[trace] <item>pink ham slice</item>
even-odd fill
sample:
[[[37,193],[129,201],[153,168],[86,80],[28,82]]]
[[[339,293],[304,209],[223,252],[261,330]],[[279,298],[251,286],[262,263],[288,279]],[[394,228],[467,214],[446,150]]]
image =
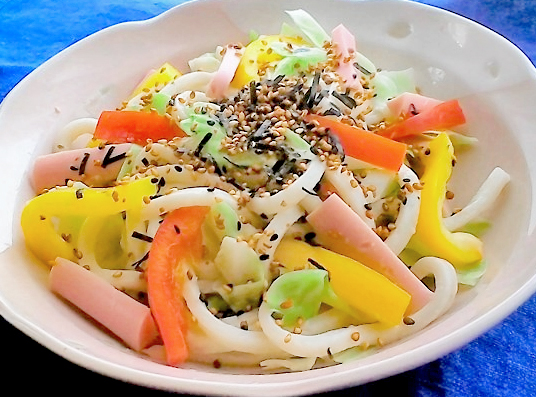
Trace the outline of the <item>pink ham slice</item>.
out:
[[[219,68],[215,73],[208,86],[208,95],[213,98],[218,99],[224,98],[237,69],[243,53],[243,48],[236,45],[228,45],[224,54]]]
[[[434,295],[388,247],[381,239],[337,194],[331,194],[322,204],[307,216],[307,220],[313,228],[317,239],[320,244],[338,253],[352,258],[377,271],[410,294],[412,298],[406,314],[412,314],[426,305]]]
[[[107,145],[102,148],[97,147],[93,148],[84,148],[58,152],[40,156],[36,159],[31,179],[34,190],[39,193],[45,189],[49,189],[56,186],[65,185],[67,180],[80,181],[92,186],[104,186],[115,180],[120,170],[124,160],[131,146],[130,142],[125,144]]]
[[[353,88],[359,92],[364,91],[360,81],[360,74],[354,66],[354,62],[353,58],[356,51],[355,37],[349,32],[345,26],[341,24],[332,30],[332,42],[336,45],[338,60],[337,73],[342,77],[344,86],[349,88]]]
[[[95,274],[73,262],[62,258],[57,258],[50,272],[49,281],[51,290],[73,304],[105,327],[118,337],[128,346],[136,351],[140,351],[152,345],[157,339],[159,334],[154,320],[148,307],[115,288]]]

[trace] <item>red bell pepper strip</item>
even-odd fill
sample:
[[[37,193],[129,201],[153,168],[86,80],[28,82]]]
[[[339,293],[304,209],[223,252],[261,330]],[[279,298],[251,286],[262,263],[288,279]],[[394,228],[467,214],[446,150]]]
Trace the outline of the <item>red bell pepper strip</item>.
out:
[[[186,135],[174,121],[156,112],[128,111],[103,111],[100,116],[94,134],[94,138],[103,140],[109,143],[133,143],[145,146],[149,139],[155,142],[161,139],[170,140],[176,137],[184,137]]]
[[[398,140],[417,135],[426,131],[435,130],[442,130],[452,128],[465,123],[466,121],[463,111],[459,104],[458,100],[449,100],[441,103],[435,106],[425,110],[417,114],[391,125],[384,129],[377,132],[380,135],[389,139]]]
[[[173,366],[177,366],[185,362],[188,356],[188,347],[186,342],[187,322],[187,309],[181,293],[182,278],[185,274],[180,270],[189,264],[200,261],[203,255],[202,234],[201,230],[205,215],[210,211],[208,207],[195,207],[179,208],[168,214],[160,226],[153,240],[148,258],[147,275],[149,305],[158,327],[165,347],[167,364]]]
[[[403,163],[405,158],[407,146],[403,143],[397,142],[353,126],[348,125],[329,117],[312,114],[306,116],[307,121],[317,121],[321,127],[329,128],[331,132],[339,138],[345,153],[347,155],[385,169],[397,172]]]

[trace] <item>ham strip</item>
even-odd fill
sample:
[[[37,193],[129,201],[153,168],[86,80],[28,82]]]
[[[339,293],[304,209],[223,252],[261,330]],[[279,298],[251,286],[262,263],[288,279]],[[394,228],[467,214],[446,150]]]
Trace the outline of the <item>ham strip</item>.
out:
[[[408,314],[412,314],[426,305],[431,299],[433,294],[390,249],[372,229],[336,194],[331,194],[320,206],[307,216],[307,220],[313,228],[318,242],[325,247],[340,254],[347,256],[377,271],[410,294],[412,298],[408,310]]]
[[[136,351],[140,351],[152,345],[158,339],[158,330],[149,308],[126,294],[118,290],[95,274],[75,263],[63,258],[57,258],[49,274],[49,282],[51,290],[73,304],[105,327],[118,337],[128,346]]]
[[[228,45],[219,68],[215,73],[209,84],[207,94],[211,97],[218,99],[224,98],[237,69],[244,49],[236,45]]]
[[[332,40],[337,49],[338,61],[337,72],[342,78],[344,87],[356,89],[359,92],[364,91],[360,81],[360,74],[354,66],[354,55],[356,51],[356,45],[354,36],[341,24],[336,27],[332,32]]]
[[[130,143],[125,144],[107,145],[102,148],[98,147],[77,149],[57,152],[40,156],[36,159],[31,177],[32,185],[35,191],[39,193],[45,189],[49,189],[58,186],[65,185],[67,180],[79,181],[91,186],[104,186],[115,180],[131,147]]]

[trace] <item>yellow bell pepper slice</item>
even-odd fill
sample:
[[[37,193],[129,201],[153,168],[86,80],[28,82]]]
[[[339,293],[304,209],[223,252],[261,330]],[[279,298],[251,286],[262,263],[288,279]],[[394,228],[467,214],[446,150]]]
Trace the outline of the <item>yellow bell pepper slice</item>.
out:
[[[57,256],[77,262],[79,253],[76,248],[77,235],[84,221],[89,217],[103,217],[127,211],[140,211],[144,203],[144,198],[152,196],[156,193],[157,187],[148,177],[133,182],[108,188],[97,188],[59,187],[35,197],[28,202],[21,213],[21,225],[27,246],[39,259],[47,263],[53,262]]]
[[[388,326],[393,326],[401,322],[412,297],[405,291],[393,283],[384,276],[355,260],[320,247],[314,247],[305,242],[286,238],[280,242],[273,259],[292,271],[317,266],[328,270],[331,287],[337,296],[359,312]]]
[[[431,141],[429,146],[430,154],[423,156],[424,172],[421,180],[423,187],[421,194],[421,205],[415,233],[409,243],[409,247],[423,256],[437,256],[449,261],[453,266],[459,269],[467,268],[477,264],[482,260],[482,242],[476,237],[466,232],[450,232],[444,225],[442,221],[442,211],[447,189],[447,185],[452,173],[454,154],[453,146],[447,133],[442,132]]]
[[[277,41],[294,45],[308,45],[303,39],[295,37],[290,37],[279,35],[270,35],[268,36],[262,35],[247,45],[238,66],[231,84],[232,87],[239,89],[245,86],[251,82],[260,80],[259,72],[270,63],[282,59],[280,55],[270,49],[270,44]]]
[[[156,87],[158,87],[167,84],[175,79],[181,75],[180,71],[170,64],[166,62],[157,70],[145,77],[134,90],[131,95],[131,98],[139,94],[144,91],[151,90]]]

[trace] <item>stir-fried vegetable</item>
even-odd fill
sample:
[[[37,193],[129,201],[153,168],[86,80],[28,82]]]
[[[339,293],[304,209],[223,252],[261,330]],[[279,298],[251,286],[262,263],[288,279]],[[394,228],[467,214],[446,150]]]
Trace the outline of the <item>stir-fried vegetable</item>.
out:
[[[182,73],[169,63],[149,72],[115,110],[103,110],[97,118],[76,119],[63,128],[54,147],[57,153],[37,158],[31,178],[37,196],[28,202],[22,212],[21,223],[27,245],[37,258],[54,266],[51,273],[52,289],[93,317],[135,350],[144,352],[153,343],[166,352],[165,364],[179,366],[190,360],[215,365],[257,365],[269,369],[304,370],[345,361],[372,347],[377,348],[420,330],[450,308],[459,284],[474,285],[487,269],[480,238],[462,231],[481,219],[508,182],[510,176],[497,166],[465,208],[448,218],[443,218],[447,188],[453,168],[454,148],[476,145],[477,139],[449,130],[465,122],[464,112],[456,99],[442,101],[419,94],[413,69],[383,70],[363,54],[351,30],[340,24],[328,32],[305,10],[291,10],[279,33],[253,34],[244,42],[226,43],[188,62],[190,70]],[[423,281],[428,275],[434,278],[433,290]]]

